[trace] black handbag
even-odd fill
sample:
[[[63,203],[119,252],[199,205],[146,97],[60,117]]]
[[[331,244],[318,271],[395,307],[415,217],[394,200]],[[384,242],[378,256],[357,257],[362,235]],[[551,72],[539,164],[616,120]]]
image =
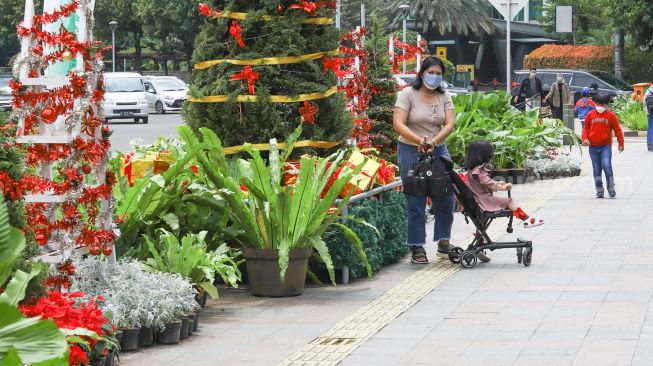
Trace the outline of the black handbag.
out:
[[[415,196],[442,197],[452,194],[450,178],[444,169],[444,165],[440,160],[440,156],[437,157],[430,154],[423,154],[410,170],[403,184],[405,194]]]

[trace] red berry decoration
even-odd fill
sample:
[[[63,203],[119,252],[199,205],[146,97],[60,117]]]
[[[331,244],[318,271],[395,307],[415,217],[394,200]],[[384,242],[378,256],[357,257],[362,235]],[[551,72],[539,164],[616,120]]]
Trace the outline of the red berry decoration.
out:
[[[33,51],[36,55],[41,56],[43,55],[43,46],[39,44],[33,47]]]
[[[47,244],[48,238],[43,234],[40,234],[36,235],[36,240],[39,244],[39,245],[43,246],[43,245]]]
[[[106,256],[108,256],[112,254],[112,248],[108,246],[104,246],[102,249],[103,254]]]
[[[82,166],[82,170],[84,173],[85,174],[90,174],[91,170],[91,166],[87,164]]]
[[[56,113],[53,109],[49,108],[46,108],[42,110],[41,114],[41,118],[47,123],[51,123],[55,122],[57,118],[57,114]]]
[[[89,250],[90,254],[96,256],[100,254],[101,252],[101,251],[100,247],[96,246],[91,246]]]
[[[279,12],[283,11],[283,7],[280,5],[278,5],[277,9]]]

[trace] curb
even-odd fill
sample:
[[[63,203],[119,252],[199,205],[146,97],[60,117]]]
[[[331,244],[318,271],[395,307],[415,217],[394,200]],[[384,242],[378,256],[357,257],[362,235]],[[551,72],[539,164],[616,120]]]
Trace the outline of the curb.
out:
[[[623,131],[624,138],[625,137],[647,137],[647,131],[637,131],[629,130],[627,131]]]

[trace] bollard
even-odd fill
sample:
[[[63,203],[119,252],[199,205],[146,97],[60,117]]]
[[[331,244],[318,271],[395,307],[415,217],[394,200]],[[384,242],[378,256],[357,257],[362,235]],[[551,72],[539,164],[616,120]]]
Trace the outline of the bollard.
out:
[[[562,112],[563,112],[563,122],[566,127],[574,131],[575,127],[574,128],[575,117],[574,104],[564,104]],[[563,142],[564,145],[572,145],[573,143],[571,139],[567,137],[564,137]]]

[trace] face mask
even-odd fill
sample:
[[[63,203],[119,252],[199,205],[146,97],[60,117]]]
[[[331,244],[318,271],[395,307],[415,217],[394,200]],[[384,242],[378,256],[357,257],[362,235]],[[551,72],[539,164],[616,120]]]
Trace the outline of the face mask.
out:
[[[442,80],[442,75],[434,74],[425,74],[423,77],[424,84],[427,89],[433,90],[437,89],[441,84]]]
[[[536,72],[531,72],[529,76],[530,76],[531,79],[534,79],[536,76]]]
[[[564,78],[563,77],[559,77],[556,79],[558,83],[562,83],[564,82]]]
[[[596,109],[598,113],[602,113],[606,111],[606,108],[601,106],[597,106]]]

